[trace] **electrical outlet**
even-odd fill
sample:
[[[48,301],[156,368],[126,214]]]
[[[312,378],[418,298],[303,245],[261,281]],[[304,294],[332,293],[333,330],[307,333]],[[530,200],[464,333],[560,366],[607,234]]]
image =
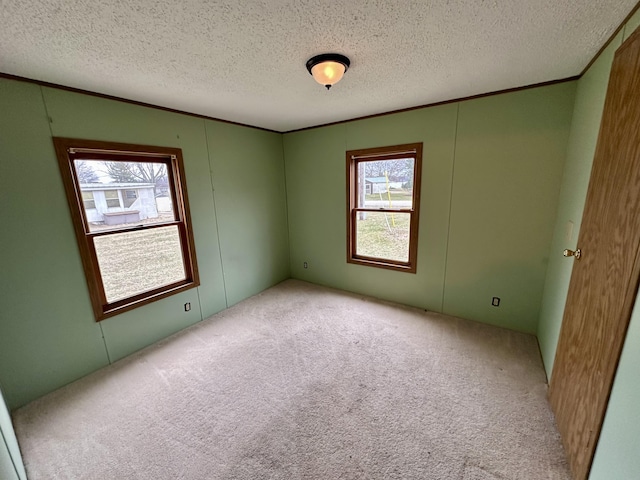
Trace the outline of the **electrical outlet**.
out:
[[[184,304],[184,311],[187,312],[191,310],[191,304],[192,303],[188,302]]]
[[[500,298],[498,297],[493,297],[492,300],[492,306],[498,307],[500,304]]]
[[[308,269],[308,262],[305,261],[303,264],[304,269]]]

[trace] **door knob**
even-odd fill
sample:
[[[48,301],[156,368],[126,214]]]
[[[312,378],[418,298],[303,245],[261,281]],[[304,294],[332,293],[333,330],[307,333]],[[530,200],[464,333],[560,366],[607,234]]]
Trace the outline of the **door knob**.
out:
[[[582,257],[581,256],[582,253],[580,249],[576,249],[575,251],[567,249],[565,249],[563,253],[564,256],[567,257],[571,257],[571,256],[575,257],[576,260],[578,260]]]

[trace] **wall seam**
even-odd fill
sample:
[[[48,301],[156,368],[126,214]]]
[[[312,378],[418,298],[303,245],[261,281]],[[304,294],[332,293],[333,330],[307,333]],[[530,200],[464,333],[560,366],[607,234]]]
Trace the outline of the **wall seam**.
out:
[[[200,287],[199,285],[196,289],[196,292],[198,300],[201,321],[205,319],[204,318],[201,301],[200,294]]]
[[[460,108],[460,102],[458,102],[456,112],[456,121],[453,146],[453,159],[451,171],[451,180],[448,217],[447,236],[444,264],[444,273],[442,289],[442,294],[440,312],[444,314],[444,307],[446,288],[446,283],[448,267],[448,258],[450,245],[451,231],[451,225],[453,201],[454,184],[458,137],[459,118]]]
[[[199,286],[195,289],[198,300],[198,304],[200,313],[200,321],[204,320],[204,316],[200,294],[201,285],[197,285]],[[207,150],[207,164],[210,171],[209,153],[207,141],[206,128],[203,124],[203,133]],[[179,142],[182,149],[182,140],[178,133],[177,138]]]
[[[47,118],[47,121],[50,133],[53,138],[55,136],[53,130],[52,126],[53,120],[49,113],[46,101],[44,94],[43,87],[39,86],[40,91],[43,104]],[[102,326],[99,321],[98,324],[103,342],[108,363],[108,364],[112,364],[112,363],[108,347]]]
[[[221,266],[222,280],[225,299],[225,305],[227,309],[229,307],[227,293],[226,281],[222,251],[221,239],[219,232],[218,216],[215,198],[215,191],[213,177],[212,157],[206,125],[206,120],[203,118],[203,126],[209,166],[209,175],[212,194],[212,201],[215,218],[216,235],[217,237],[220,262]]]
[[[101,322],[98,322],[99,327],[101,332],[102,339],[105,346],[105,350],[107,357],[108,363],[111,364],[113,363],[111,359],[111,357],[106,340]]]
[[[289,263],[289,278],[293,278],[292,276],[291,239],[291,234],[289,214],[288,199],[287,176],[286,168],[287,161],[286,163],[285,144],[284,146],[285,138],[285,134],[280,133],[281,141],[282,154],[283,174],[284,179],[285,199],[285,211],[286,215],[287,235],[287,247]]]

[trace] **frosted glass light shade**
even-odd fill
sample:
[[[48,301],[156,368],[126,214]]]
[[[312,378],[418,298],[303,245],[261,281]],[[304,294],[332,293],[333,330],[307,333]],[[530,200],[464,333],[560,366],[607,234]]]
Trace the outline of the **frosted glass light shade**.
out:
[[[341,80],[346,70],[345,66],[341,63],[330,61],[326,61],[312,67],[311,73],[314,79],[320,84],[325,86],[328,85],[333,85]]]
[[[344,74],[348,69],[350,65],[350,60],[342,54],[322,54],[309,59],[306,64],[308,71],[319,84],[324,85],[328,90],[333,85],[342,79]]]

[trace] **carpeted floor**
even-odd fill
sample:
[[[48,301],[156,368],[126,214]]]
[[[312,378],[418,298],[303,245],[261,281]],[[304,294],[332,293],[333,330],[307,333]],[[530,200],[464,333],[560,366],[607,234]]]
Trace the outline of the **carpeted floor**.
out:
[[[30,479],[353,479],[562,480],[570,478],[559,438],[546,397],[545,378],[535,337],[296,281],[291,279],[176,335],[44,397],[14,412],[14,422]]]

